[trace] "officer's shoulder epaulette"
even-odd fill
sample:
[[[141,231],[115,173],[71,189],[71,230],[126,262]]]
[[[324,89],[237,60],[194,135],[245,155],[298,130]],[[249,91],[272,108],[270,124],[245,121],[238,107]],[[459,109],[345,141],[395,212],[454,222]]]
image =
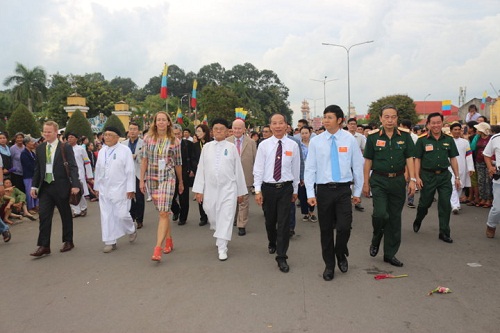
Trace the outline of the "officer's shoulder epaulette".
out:
[[[420,138],[427,136],[427,133],[422,133],[422,134],[417,137]]]
[[[398,127],[398,130],[403,132],[410,133],[410,130],[406,128],[400,127]]]
[[[378,129],[374,129],[368,132],[369,136],[370,135],[374,134],[380,131],[380,129],[376,128]]]

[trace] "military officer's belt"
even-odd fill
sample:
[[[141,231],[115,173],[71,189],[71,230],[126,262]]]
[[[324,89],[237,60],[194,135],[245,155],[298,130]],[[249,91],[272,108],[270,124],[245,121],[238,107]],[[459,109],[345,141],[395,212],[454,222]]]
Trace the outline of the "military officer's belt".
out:
[[[353,183],[351,182],[329,182],[331,183],[321,184],[317,184],[318,187],[337,188],[342,187],[347,187],[351,185]]]
[[[423,171],[424,169],[424,171],[436,174],[440,174],[445,172],[449,170],[447,168],[441,169],[432,169],[422,168]]]
[[[404,170],[392,173],[388,173],[376,171],[377,170],[372,170],[372,172],[378,175],[384,176],[385,177],[392,178],[403,175],[404,174]]]

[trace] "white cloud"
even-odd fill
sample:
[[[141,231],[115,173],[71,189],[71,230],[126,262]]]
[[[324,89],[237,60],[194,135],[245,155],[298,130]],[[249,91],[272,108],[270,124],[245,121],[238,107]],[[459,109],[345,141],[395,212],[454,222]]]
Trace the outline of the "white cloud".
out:
[[[500,10],[496,1],[482,0],[473,2],[439,1],[368,1],[312,0],[307,2],[273,1],[258,0],[252,1],[209,0],[203,1],[121,0],[39,1],[20,0],[4,3],[0,15],[0,30],[10,32],[1,34],[0,76],[2,80],[13,72],[16,60],[30,67],[41,65],[49,73],[78,74],[101,72],[109,79],[119,76],[131,78],[142,87],[151,77],[160,73],[163,63],[176,64],[186,71],[196,72],[203,66],[216,61],[227,68],[246,62],[254,64],[258,69],[273,69],[290,89],[290,103],[298,115],[303,98],[323,98],[323,84],[309,79],[338,78],[326,85],[327,104],[334,103],[347,108],[347,59],[345,49],[323,46],[322,42],[350,45],[369,40],[376,42],[352,48],[350,55],[351,100],[360,112],[365,112],[369,103],[383,96],[396,93],[406,93],[418,101],[431,92],[430,100],[451,99],[456,105],[459,86],[467,86],[468,98],[479,97],[485,89],[494,97],[489,81],[500,88],[500,69],[496,64],[500,48],[497,38],[500,32]],[[323,106],[322,100],[316,102],[319,113]]]

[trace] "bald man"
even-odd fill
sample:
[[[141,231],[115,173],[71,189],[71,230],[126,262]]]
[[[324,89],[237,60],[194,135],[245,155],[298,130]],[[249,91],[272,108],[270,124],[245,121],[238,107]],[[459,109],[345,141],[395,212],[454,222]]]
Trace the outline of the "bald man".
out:
[[[245,121],[236,118],[232,125],[233,135],[227,138],[227,141],[234,143],[236,147],[241,160],[247,188],[250,193],[254,180],[253,177],[253,167],[255,160],[257,150],[255,141],[246,135]],[[248,221],[249,209],[249,194],[243,195],[243,201],[237,205],[236,219],[238,230],[238,235],[242,236],[246,235],[246,226]]]

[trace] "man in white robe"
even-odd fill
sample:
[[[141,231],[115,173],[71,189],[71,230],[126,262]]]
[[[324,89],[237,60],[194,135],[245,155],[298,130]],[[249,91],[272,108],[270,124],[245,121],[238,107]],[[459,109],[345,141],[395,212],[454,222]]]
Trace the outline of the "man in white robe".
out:
[[[223,119],[214,119],[212,126],[215,140],[205,144],[202,150],[194,183],[192,190],[196,195],[196,199],[199,203],[203,203],[203,207],[208,217],[210,224],[210,228],[215,231],[213,237],[217,238],[216,243],[218,248],[219,260],[223,261],[227,259],[227,246],[232,237],[234,214],[237,204],[242,202],[243,198],[248,192],[241,162],[236,146],[232,143],[225,140],[228,127],[228,122]]]
[[[135,188],[136,184],[135,179],[135,170],[133,158],[130,149],[126,146],[118,143],[120,136],[119,130],[113,127],[106,127],[104,133],[105,146],[100,150],[98,159],[96,164],[94,189],[99,198],[99,202],[101,219],[102,239],[105,244],[103,252],[108,253],[116,249],[116,245],[117,239],[127,234],[129,235],[129,241],[134,242],[137,236],[136,228],[129,212],[131,205],[131,200],[134,196]]]
[[[450,127],[450,133],[453,137],[459,153],[456,159],[458,163],[459,175],[453,175],[460,177],[461,183],[460,189],[458,189],[454,186],[452,186],[451,205],[453,214],[458,214],[460,209],[460,195],[464,187],[471,187],[471,182],[470,177],[475,170],[472,155],[472,151],[468,140],[461,138],[462,132],[462,126],[458,123],[453,123]],[[455,177],[452,177],[453,184]],[[450,172],[453,172],[450,167]]]
[[[85,148],[77,144],[78,142],[78,137],[75,133],[67,132],[66,135],[67,142],[72,146],[75,158],[76,163],[78,168],[79,179],[82,185],[83,189],[83,194],[80,201],[78,205],[70,205],[72,210],[73,218],[81,216],[86,216],[87,212],[87,202],[85,196],[89,195],[87,180],[91,182],[93,181],[93,174],[89,158]]]

